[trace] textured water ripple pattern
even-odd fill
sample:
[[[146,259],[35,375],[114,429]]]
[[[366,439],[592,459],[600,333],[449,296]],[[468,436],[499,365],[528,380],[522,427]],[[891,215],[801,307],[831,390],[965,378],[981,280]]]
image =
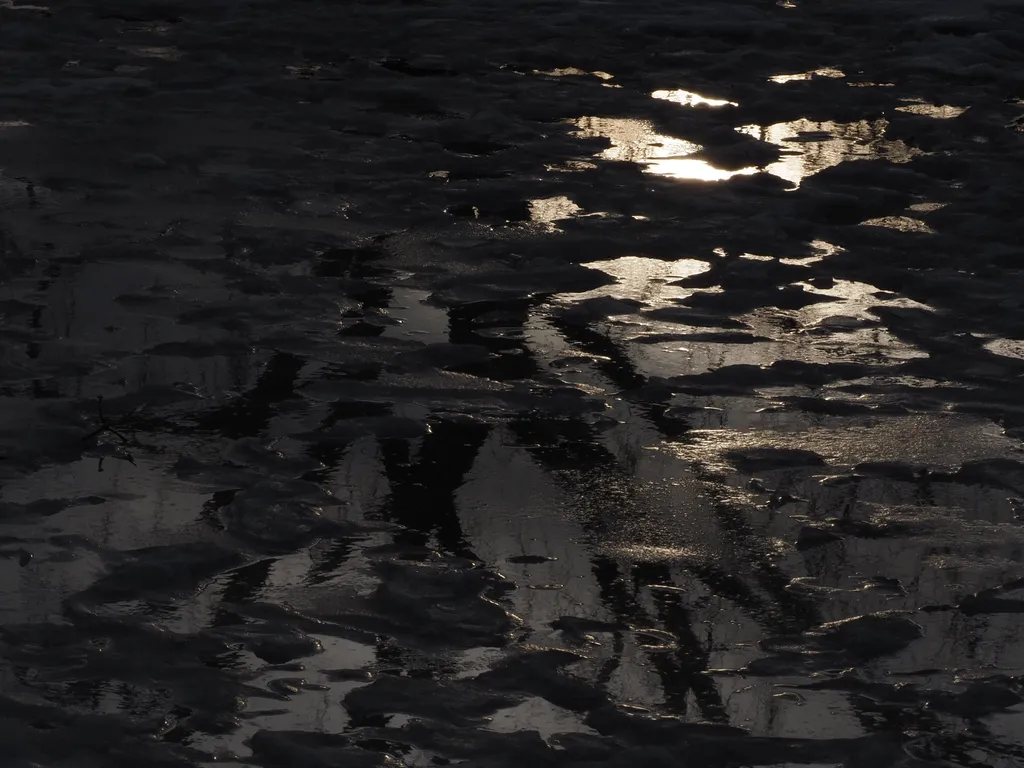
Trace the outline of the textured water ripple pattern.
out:
[[[1024,764],[1024,604],[1023,309],[1024,3],[875,0],[542,1],[87,0],[7,2],[0,4],[0,757],[3,768],[410,766],[637,768],[764,766],[1018,766]]]

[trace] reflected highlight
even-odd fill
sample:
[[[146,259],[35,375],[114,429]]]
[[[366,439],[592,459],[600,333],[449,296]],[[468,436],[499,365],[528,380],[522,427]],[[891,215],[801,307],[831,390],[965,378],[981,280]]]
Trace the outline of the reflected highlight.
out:
[[[655,160],[648,163],[647,171],[651,173],[677,179],[683,179],[705,181],[723,181],[737,176],[757,174],[757,168],[749,167],[733,171],[729,171],[717,168],[702,160],[686,158],[666,158],[661,160]]]
[[[592,297],[607,296],[619,299],[630,299],[643,302],[649,306],[657,306],[692,294],[694,290],[672,284],[676,281],[708,271],[711,267],[708,262],[696,259],[682,259],[671,261],[639,256],[627,256],[614,259],[584,263],[587,268],[598,270],[616,279],[614,284],[573,296],[574,301]]]
[[[921,100],[913,100],[903,106],[895,107],[896,111],[911,114],[928,117],[935,119],[951,119],[961,116],[968,108],[964,107],[949,105],[937,105],[928,103]]]
[[[576,135],[586,138],[608,138],[613,145],[597,155],[606,160],[633,162],[645,166],[645,172],[677,179],[705,181],[722,181],[738,175],[749,175],[757,172],[752,167],[731,171],[716,168],[706,161],[691,156],[703,148],[699,145],[689,141],[657,133],[649,121],[620,118],[582,117],[571,122],[580,129]]]
[[[783,84],[795,81],[805,81],[810,80],[815,77],[838,79],[846,77],[845,73],[838,69],[832,68],[823,68],[801,73],[776,75],[768,78],[769,81],[778,84]]]
[[[766,126],[750,125],[737,127],[737,131],[766,142],[787,148],[786,156],[766,167],[765,171],[798,185],[803,179],[847,160],[870,159],[885,159],[895,163],[904,163],[924,153],[909,146],[900,140],[887,140],[883,138],[889,123],[886,119],[857,121],[852,123],[820,122],[800,119],[793,121]]]
[[[529,201],[530,218],[532,222],[538,223],[552,230],[556,229],[555,222],[572,218],[583,212],[583,208],[567,197],[563,196],[535,199]]]
[[[861,222],[860,226],[874,226],[892,229],[903,232],[916,232],[928,234],[936,234],[936,231],[924,222],[918,219],[904,216],[889,216],[870,219]]]
[[[669,101],[675,103],[685,106],[707,106],[711,107],[734,106],[738,106],[738,103],[727,100],[711,98],[692,92],[680,89],[673,90],[657,90],[652,92],[651,96],[656,99]]]
[[[603,71],[588,71],[575,67],[566,67],[562,68],[557,68],[550,70],[533,70],[534,74],[555,77],[578,76],[592,76],[604,81],[611,80],[615,76]]]

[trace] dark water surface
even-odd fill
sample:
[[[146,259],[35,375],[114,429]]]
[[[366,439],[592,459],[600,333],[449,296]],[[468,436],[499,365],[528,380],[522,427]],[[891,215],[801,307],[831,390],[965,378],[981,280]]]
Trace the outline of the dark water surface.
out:
[[[275,768],[413,766],[636,768],[842,765],[848,768],[1024,765],[1024,454],[1024,216],[1024,4],[1017,0],[773,2],[738,0],[318,2],[60,0],[0,7],[0,767],[235,766]]]

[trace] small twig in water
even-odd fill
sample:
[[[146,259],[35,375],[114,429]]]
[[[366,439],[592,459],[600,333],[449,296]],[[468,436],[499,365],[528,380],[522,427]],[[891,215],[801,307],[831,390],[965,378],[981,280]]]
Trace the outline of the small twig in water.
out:
[[[98,418],[100,423],[99,427],[82,438],[84,442],[94,438],[105,432],[109,432],[119,438],[123,443],[128,444],[130,441],[125,436],[108,423],[103,411],[103,397],[101,395],[97,397],[97,404]]]

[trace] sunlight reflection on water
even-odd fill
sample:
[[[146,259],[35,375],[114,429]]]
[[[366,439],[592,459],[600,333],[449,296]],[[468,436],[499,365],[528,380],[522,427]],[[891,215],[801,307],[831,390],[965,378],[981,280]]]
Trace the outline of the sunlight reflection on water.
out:
[[[550,70],[534,70],[535,74],[555,77],[578,76],[592,76],[604,81],[613,79],[613,75],[603,71],[594,71],[590,72],[576,67],[565,67],[563,68],[557,68]]]
[[[807,265],[818,262],[837,253],[845,251],[844,248],[822,240],[813,240],[809,244],[816,252],[814,255],[802,258],[779,258],[780,263],[792,265]]]
[[[1024,341],[1013,339],[995,339],[986,342],[983,346],[987,351],[996,355],[1020,359],[1024,359]]]
[[[897,230],[903,232],[918,232],[928,234],[936,234],[936,231],[921,220],[904,216],[887,216],[866,220],[861,222],[860,226],[874,226]]]
[[[679,179],[686,179],[702,181],[725,181],[735,176],[750,175],[757,173],[757,168],[749,167],[731,171],[716,168],[704,160],[684,158],[667,158],[660,160],[653,160],[647,164],[647,171],[654,174]]]
[[[650,121],[620,118],[582,117],[572,122],[580,129],[576,135],[588,138],[608,138],[613,145],[600,153],[599,157],[607,160],[632,162],[644,165],[647,172],[673,178],[706,181],[722,181],[736,176],[757,173],[753,167],[730,171],[717,168],[705,161],[690,156],[702,150],[701,146],[689,141],[656,133]]]
[[[868,283],[838,279],[830,288],[819,288],[809,284],[803,284],[805,290],[818,295],[834,297],[835,300],[811,305],[797,311],[796,315],[805,327],[838,315],[864,320],[878,320],[872,309],[879,307],[893,307],[905,309],[917,309],[933,311],[931,307],[913,300],[896,296],[888,297],[875,286]]]
[[[738,104],[729,100],[706,97],[697,93],[680,89],[673,90],[656,90],[651,95],[654,99],[665,100],[685,106],[707,106],[711,107],[732,106],[738,106]]]
[[[805,81],[810,80],[815,77],[838,79],[846,77],[845,73],[840,70],[833,68],[822,68],[815,70],[801,73],[789,74],[781,74],[770,77],[768,81],[779,84],[783,84],[794,81]]]
[[[904,163],[923,153],[898,140],[887,140],[883,138],[888,125],[888,120],[863,120],[850,123],[822,122],[801,119],[767,126],[752,125],[740,126],[737,131],[766,142],[787,148],[785,156],[764,168],[767,172],[798,185],[804,178],[848,160],[883,158],[895,163]]]
[[[967,107],[948,105],[941,105],[931,104],[921,100],[908,100],[906,104],[896,107],[896,111],[928,117],[935,119],[952,119],[958,117],[966,111]]]
[[[609,260],[590,262],[584,266],[601,271],[615,278],[617,283],[583,294],[574,295],[572,299],[577,300],[591,296],[605,296],[642,301],[654,305],[691,294],[693,290],[670,284],[677,280],[706,272],[710,267],[708,262],[696,259],[682,259],[670,261],[638,256],[627,256]]]
[[[577,204],[565,196],[560,196],[551,198],[535,199],[529,202],[532,221],[549,224],[553,222],[570,218],[580,213],[583,209]]]
[[[884,139],[889,123],[884,119],[840,123],[831,121],[817,122],[803,118],[793,121],[768,125],[745,125],[735,128],[738,132],[783,148],[783,157],[761,170],[798,185],[807,177],[848,160],[881,158],[896,163],[905,163],[924,153],[899,140]],[[579,129],[575,135],[586,138],[607,138],[612,145],[596,156],[606,160],[632,162],[643,166],[646,172],[670,178],[703,181],[723,181],[736,176],[756,174],[759,169],[752,166],[731,170],[717,168],[709,162],[694,156],[704,148],[700,145],[684,139],[657,133],[652,122],[640,119],[587,116],[571,121]],[[665,90],[652,93],[653,98],[672,101],[686,106],[705,105],[717,107],[736,103],[707,97],[684,90]],[[912,104],[899,109],[935,117],[953,117],[956,107],[936,107],[924,104]]]

